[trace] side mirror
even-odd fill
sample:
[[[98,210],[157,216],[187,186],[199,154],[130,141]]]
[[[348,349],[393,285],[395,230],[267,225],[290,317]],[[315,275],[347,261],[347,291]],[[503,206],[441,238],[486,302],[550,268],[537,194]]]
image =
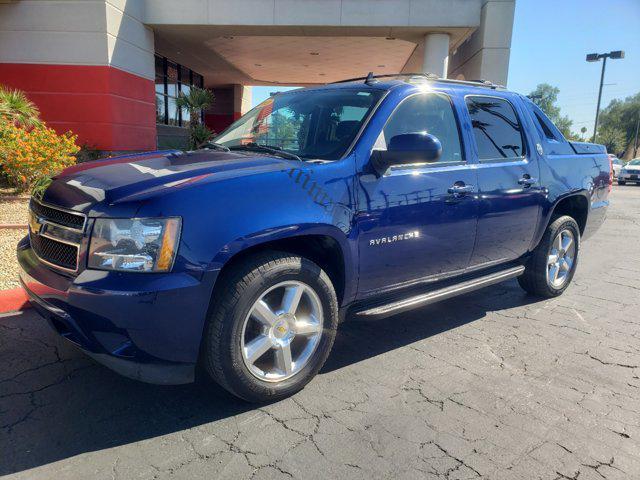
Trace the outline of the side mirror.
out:
[[[438,161],[442,153],[442,146],[439,140],[433,135],[422,132],[396,135],[390,139],[387,150],[375,150],[372,152],[371,159],[372,166],[379,176],[382,176],[388,169],[391,165],[406,165]]]

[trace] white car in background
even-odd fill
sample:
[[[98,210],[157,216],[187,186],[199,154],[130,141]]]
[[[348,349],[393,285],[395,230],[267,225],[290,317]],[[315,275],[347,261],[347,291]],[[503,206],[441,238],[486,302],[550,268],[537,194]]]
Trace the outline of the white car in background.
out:
[[[609,157],[611,161],[613,170],[614,178],[617,178],[620,171],[623,165],[623,162],[617,156],[613,154],[609,154]]]
[[[636,184],[640,184],[640,158],[635,158],[637,159],[632,160],[627,163],[621,168],[619,173],[617,179],[619,185],[624,185],[628,182],[635,182]]]

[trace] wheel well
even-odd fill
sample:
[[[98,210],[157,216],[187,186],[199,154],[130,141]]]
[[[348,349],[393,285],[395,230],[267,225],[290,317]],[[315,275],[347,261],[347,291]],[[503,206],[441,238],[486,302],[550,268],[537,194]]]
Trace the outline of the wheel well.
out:
[[[582,195],[575,195],[562,199],[556,206],[553,212],[552,219],[565,215],[571,216],[575,220],[579,227],[581,236],[583,234],[586,224],[588,212],[588,200]]]
[[[325,271],[332,281],[337,297],[339,306],[343,300],[345,281],[345,265],[341,247],[335,239],[329,236],[321,235],[304,235],[262,243],[248,248],[237,253],[228,260],[223,267],[218,278],[222,278],[222,275],[236,264],[251,256],[263,251],[272,250],[286,252],[304,257],[312,261]]]

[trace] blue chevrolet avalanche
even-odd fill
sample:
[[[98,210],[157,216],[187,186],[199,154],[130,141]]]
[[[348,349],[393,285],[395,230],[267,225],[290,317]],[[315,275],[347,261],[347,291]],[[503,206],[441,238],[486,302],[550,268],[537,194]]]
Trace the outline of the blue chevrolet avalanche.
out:
[[[567,288],[576,270],[581,244],[604,220],[612,179],[609,158],[602,146],[567,141],[542,111],[527,98],[487,82],[449,81],[422,75],[369,77],[277,94],[250,111],[199,151],[164,151],[117,157],[76,165],[58,175],[42,195],[30,201],[29,235],[17,245],[22,283],[35,308],[59,334],[108,367],[129,377],[153,383],[172,384],[192,382],[197,368],[237,396],[253,402],[273,401],[299,391],[319,372],[330,352],[339,322],[345,318],[378,319],[513,278],[531,295],[554,298]]]

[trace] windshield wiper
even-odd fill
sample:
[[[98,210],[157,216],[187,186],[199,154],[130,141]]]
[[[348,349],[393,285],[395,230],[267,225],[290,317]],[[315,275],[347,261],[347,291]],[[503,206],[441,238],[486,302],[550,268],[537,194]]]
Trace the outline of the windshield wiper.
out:
[[[229,147],[233,150],[241,150],[254,151],[268,153],[288,159],[303,161],[299,156],[289,152],[285,151],[280,147],[253,143],[248,143],[248,144]]]

